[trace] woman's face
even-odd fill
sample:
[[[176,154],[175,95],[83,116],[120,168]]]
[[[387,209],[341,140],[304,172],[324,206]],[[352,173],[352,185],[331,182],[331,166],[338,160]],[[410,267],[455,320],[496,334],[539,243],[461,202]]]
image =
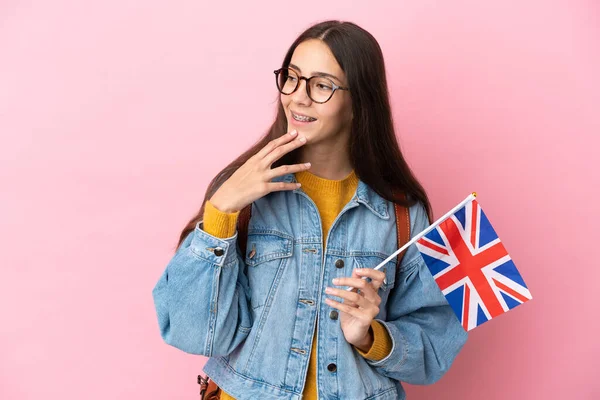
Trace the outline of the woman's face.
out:
[[[341,136],[349,136],[352,117],[352,107],[350,93],[344,90],[336,90],[330,100],[322,104],[313,102],[307,94],[305,80],[300,80],[299,86],[295,92],[289,95],[281,95],[281,100],[288,122],[288,131],[296,129],[300,135],[306,136],[308,140],[308,145],[313,145],[333,139],[333,142],[338,142]],[[345,74],[337,62],[327,45],[319,40],[312,39],[303,42],[295,48],[289,67],[296,72],[298,76],[310,77],[324,73],[337,85],[344,87],[348,87]],[[294,114],[317,119],[310,122],[298,121],[294,118]]]

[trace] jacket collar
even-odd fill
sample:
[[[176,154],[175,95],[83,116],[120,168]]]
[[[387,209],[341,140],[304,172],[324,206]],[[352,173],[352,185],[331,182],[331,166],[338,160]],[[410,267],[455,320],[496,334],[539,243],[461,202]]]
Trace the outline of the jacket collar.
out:
[[[374,191],[365,183],[359,179],[357,190],[350,202],[360,203],[367,207],[372,212],[379,217],[383,219],[389,219],[389,215],[387,201]],[[284,182],[289,183],[296,182],[295,175],[291,173],[272,179],[272,182]],[[299,188],[292,191],[295,193],[299,192],[303,189]]]

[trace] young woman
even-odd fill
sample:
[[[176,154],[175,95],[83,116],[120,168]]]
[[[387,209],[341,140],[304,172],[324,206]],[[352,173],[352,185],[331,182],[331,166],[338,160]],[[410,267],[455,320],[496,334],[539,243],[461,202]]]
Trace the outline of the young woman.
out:
[[[394,202],[408,209],[412,237],[431,224],[431,208],[424,189],[413,175],[399,149],[392,122],[382,51],[372,35],[351,22],[327,21],[308,28],[291,46],[275,76],[280,98],[277,117],[266,135],[212,179],[199,212],[182,231],[177,251],[152,292],[164,341],[186,352],[210,357],[204,370],[223,390],[223,399],[396,399],[405,397],[400,381],[425,385],[436,381],[447,371],[467,337],[414,246],[408,248],[398,268],[393,260],[379,270],[373,269],[398,248]],[[245,254],[241,254],[236,226],[238,215],[249,204],[251,208]]]

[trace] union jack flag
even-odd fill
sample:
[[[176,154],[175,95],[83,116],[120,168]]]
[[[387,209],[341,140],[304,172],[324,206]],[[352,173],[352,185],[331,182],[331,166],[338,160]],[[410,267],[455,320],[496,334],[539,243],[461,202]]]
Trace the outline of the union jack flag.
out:
[[[531,294],[507,251],[477,201],[473,199],[417,241],[417,246],[435,280],[466,331],[470,330],[495,317],[531,299]]]

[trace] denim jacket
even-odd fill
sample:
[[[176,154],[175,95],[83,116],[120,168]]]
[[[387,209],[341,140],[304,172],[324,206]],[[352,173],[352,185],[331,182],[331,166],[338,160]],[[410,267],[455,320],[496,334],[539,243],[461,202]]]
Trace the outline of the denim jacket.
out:
[[[382,301],[376,319],[385,325],[393,344],[390,354],[379,362],[364,358],[345,339],[338,319],[330,318],[331,307],[324,303],[324,291],[334,277],[350,276],[353,268],[374,268],[398,248],[394,205],[377,194],[360,180],[355,195],[333,222],[324,247],[320,216],[315,204],[301,189],[271,193],[253,202],[249,225],[246,254],[241,254],[237,241],[237,232],[233,237],[221,239],[205,233],[202,220],[181,244],[154,288],[153,295],[161,333],[165,342],[186,352],[210,357],[203,369],[222,389],[237,399],[301,399],[309,361],[313,334],[317,335],[317,384],[320,399],[405,399],[405,393],[400,383],[429,384],[438,380],[448,369],[466,340],[467,335],[433,279],[416,247],[410,245],[398,269],[394,259],[385,264],[386,282],[378,291]],[[430,225],[423,204],[417,203],[409,209],[412,237]],[[287,174],[273,181],[295,182],[294,174]]]

